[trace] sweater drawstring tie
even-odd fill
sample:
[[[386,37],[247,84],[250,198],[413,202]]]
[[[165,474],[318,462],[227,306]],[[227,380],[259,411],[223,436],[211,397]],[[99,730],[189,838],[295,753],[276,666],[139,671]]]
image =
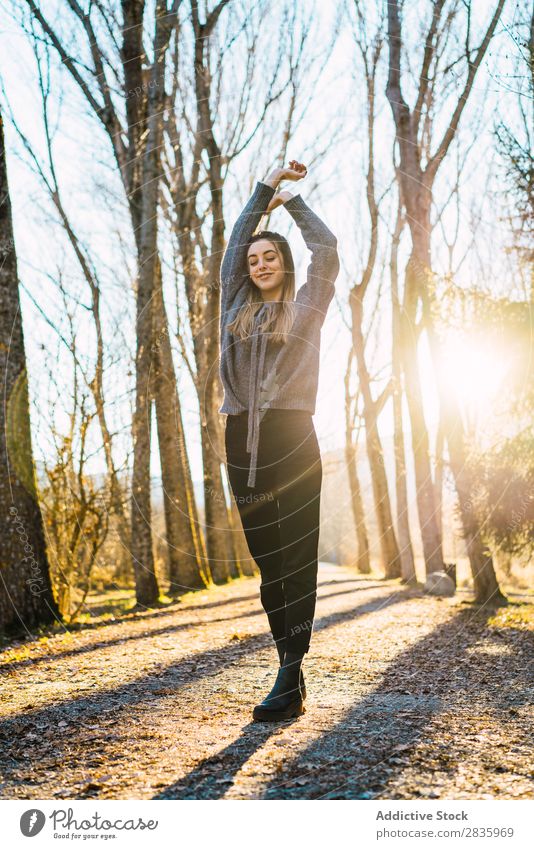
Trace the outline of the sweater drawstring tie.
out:
[[[258,456],[260,423],[259,396],[259,387],[263,373],[267,341],[267,333],[255,333],[252,340],[251,361],[250,368],[247,441],[246,451],[251,454],[247,487],[255,488],[256,482],[257,460]],[[264,304],[257,313],[258,318],[264,311]]]

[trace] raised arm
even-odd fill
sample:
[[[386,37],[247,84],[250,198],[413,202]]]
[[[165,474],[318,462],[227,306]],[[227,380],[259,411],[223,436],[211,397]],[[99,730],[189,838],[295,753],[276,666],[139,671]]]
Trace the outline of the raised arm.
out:
[[[281,201],[298,226],[308,248],[312,252],[311,261],[308,267],[306,283],[300,287],[296,295],[296,301],[300,302],[319,310],[325,315],[335,292],[334,283],[338,275],[340,266],[337,248],[337,239],[322,220],[309,208],[300,195],[292,196],[285,192],[281,192]]]
[[[266,212],[269,203],[275,192],[275,188],[262,182],[257,182],[254,191],[237,220],[232,230],[221,265],[221,294],[223,306],[230,306],[243,283],[243,279],[247,272],[247,243],[257,227],[262,217]]]
[[[247,260],[247,244],[258,225],[263,215],[270,210],[270,204],[277,188],[282,180],[298,180],[305,176],[306,170],[303,165],[296,168],[290,167],[296,163],[291,162],[289,168],[278,168],[273,170],[264,181],[257,182],[253,193],[237,220],[232,230],[221,265],[221,297],[223,310],[230,307],[241,288],[248,271]]]

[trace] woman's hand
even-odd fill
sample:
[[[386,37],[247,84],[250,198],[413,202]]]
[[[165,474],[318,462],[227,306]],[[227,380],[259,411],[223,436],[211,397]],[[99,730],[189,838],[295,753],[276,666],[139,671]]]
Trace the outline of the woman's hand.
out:
[[[270,214],[273,210],[282,205],[294,196],[289,191],[281,191],[274,195],[269,204],[266,211],[266,214]]]
[[[307,169],[305,165],[295,160],[291,160],[288,167],[274,169],[268,177],[263,182],[276,190],[281,180],[286,180],[297,181],[304,178],[307,174]]]
[[[299,180],[303,178],[307,175],[307,169],[305,165],[301,163],[296,160],[290,160],[288,168],[282,169],[283,173],[282,179],[286,179],[290,180],[295,181]]]

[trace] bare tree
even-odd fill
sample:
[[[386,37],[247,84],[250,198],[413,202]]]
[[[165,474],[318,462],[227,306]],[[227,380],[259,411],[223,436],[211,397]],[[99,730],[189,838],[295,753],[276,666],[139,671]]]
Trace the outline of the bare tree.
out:
[[[158,439],[162,455],[167,461],[162,470],[164,505],[167,532],[166,539],[169,555],[169,569],[170,591],[175,594],[194,588],[208,585],[213,578],[198,514],[187,450],[182,412],[177,390],[170,340],[168,336],[168,321],[163,296],[161,268],[158,264],[157,284],[154,291],[153,314],[155,324],[153,350],[155,354],[152,375],[153,396],[156,401]],[[174,456],[175,462],[168,462]]]
[[[496,143],[504,171],[504,193],[511,206],[507,214],[508,222],[513,238],[513,249],[520,259],[524,261],[529,277],[529,298],[534,303],[534,157],[532,152],[534,148],[533,130],[534,119],[534,10],[528,2],[520,2],[515,9],[515,22],[507,27],[511,46],[513,91],[516,95],[517,119],[514,126],[508,115],[504,114],[496,123],[495,130]]]
[[[155,602],[159,593],[154,568],[151,527],[150,466],[151,398],[150,380],[153,333],[152,299],[157,285],[158,263],[157,249],[158,193],[160,173],[160,150],[162,139],[162,112],[164,97],[165,56],[174,23],[175,10],[171,16],[165,3],[157,2],[155,18],[154,54],[150,72],[150,85],[146,106],[146,138],[140,166],[140,180],[136,188],[141,194],[140,202],[141,212],[139,220],[137,314],[136,403],[133,424],[134,460],[133,466],[131,519],[132,527],[132,556],[136,581],[137,598],[141,605]],[[133,9],[134,29],[140,23],[137,19],[140,3],[123,1],[125,25]],[[140,63],[142,52],[140,44],[137,53],[127,57],[132,63]]]
[[[0,511],[3,522],[0,555],[0,629],[5,632],[27,630],[48,623],[59,617],[59,612],[53,595],[43,529],[43,523],[38,500],[32,449],[27,376],[16,257],[7,174],[3,121],[0,114],[0,373],[3,389],[3,397],[0,410]]]
[[[100,429],[106,467],[109,496],[108,510],[116,517],[118,535],[120,542],[118,573],[123,580],[129,576],[129,561],[130,527],[125,505],[125,493],[119,477],[119,470],[114,459],[114,437],[109,424],[105,401],[104,380],[106,344],[105,340],[101,305],[102,297],[102,287],[94,259],[78,234],[63,200],[53,152],[53,135],[49,112],[49,105],[51,86],[48,47],[45,58],[41,56],[38,44],[34,43],[37,66],[37,80],[41,97],[46,164],[40,159],[28,138],[23,132],[11,113],[11,122],[29,157],[30,165],[45,188],[56,210],[59,222],[65,233],[83,278],[89,290],[90,302],[89,310],[93,323],[96,346],[92,374],[74,356],[73,368],[79,370],[92,397]],[[74,355],[73,341],[74,333],[71,340],[62,339],[70,354]],[[61,339],[60,329],[46,316],[47,323]],[[63,298],[67,299],[66,292],[62,290]]]
[[[167,537],[171,576],[179,578],[172,582],[188,588],[205,584],[202,574],[202,552],[188,507],[192,485],[183,484],[189,469],[184,467],[184,444],[180,434],[179,400],[177,395],[171,351],[162,298],[156,297],[161,276],[157,251],[157,213],[166,52],[177,27],[179,0],[170,4],[158,2],[155,8],[155,31],[152,39],[151,62],[145,54],[144,37],[146,30],[144,0],[121,0],[122,27],[114,14],[102,4],[94,4],[86,14],[76,0],[64,0],[80,27],[93,68],[77,61],[69,50],[67,38],[51,25],[33,0],[25,0],[48,42],[56,51],[108,135],[128,202],[138,261],[137,310],[136,401],[133,425],[134,463],[132,486],[132,556],[139,602],[145,604],[152,603],[158,595],[152,548],[150,493],[150,440],[152,400],[155,396],[167,523]],[[118,60],[109,54],[109,49],[116,49]],[[153,345],[154,322],[157,326],[156,339]],[[161,307],[154,316],[154,307]],[[169,385],[173,393],[169,400]]]
[[[372,42],[368,44],[359,2],[354,3],[359,25],[354,37],[363,64],[366,86],[367,147],[368,163],[366,178],[366,193],[371,225],[370,242],[366,262],[359,282],[352,286],[349,296],[352,324],[352,343],[358,370],[359,388],[362,397],[367,451],[371,474],[375,509],[385,578],[395,578],[401,576],[401,561],[394,527],[385,466],[383,448],[377,421],[391,393],[391,380],[387,383],[377,398],[373,398],[371,387],[371,378],[366,360],[364,328],[364,300],[374,273],[377,258],[379,205],[376,197],[375,178],[375,93],[377,68],[383,45],[383,38],[379,28]]]
[[[397,522],[402,577],[405,582],[411,584],[416,582],[415,562],[410,530],[408,504],[407,479],[402,405],[403,389],[401,362],[401,339],[400,335],[401,319],[398,285],[398,254],[400,239],[404,224],[404,217],[400,201],[397,207],[397,214],[391,243],[390,264],[390,272],[392,303],[392,392],[394,427],[395,475]]]
[[[400,159],[398,171],[402,201],[406,209],[412,245],[405,273],[405,289],[402,313],[402,352],[411,422],[419,514],[426,568],[430,572],[443,570],[442,540],[437,515],[437,508],[430,464],[429,444],[418,372],[416,339],[413,334],[417,308],[420,300],[434,362],[451,466],[458,495],[464,535],[473,577],[477,602],[501,599],[491,558],[483,544],[470,497],[470,482],[465,463],[465,446],[460,414],[455,398],[445,391],[440,371],[439,342],[433,328],[431,305],[432,294],[431,227],[432,190],[438,170],[454,138],[478,70],[487,50],[503,8],[504,0],[499,0],[478,49],[471,46],[471,3],[466,4],[466,27],[465,50],[463,57],[467,66],[466,79],[446,128],[432,154],[427,134],[431,125],[430,117],[437,93],[438,66],[443,53],[436,46],[440,39],[454,24],[458,9],[454,8],[444,15],[446,0],[433,2],[431,18],[426,34],[415,105],[411,110],[402,92],[401,69],[405,53],[398,0],[392,0],[388,5],[389,66],[387,94],[394,119]]]
[[[349,352],[347,367],[345,373],[345,459],[348,477],[354,525],[356,531],[357,547],[356,567],[363,574],[371,574],[369,544],[363,500],[357,466],[358,454],[358,444],[360,428],[356,421],[362,419],[358,414],[358,406],[359,392],[351,393],[350,388],[350,381],[354,352],[352,347]]]

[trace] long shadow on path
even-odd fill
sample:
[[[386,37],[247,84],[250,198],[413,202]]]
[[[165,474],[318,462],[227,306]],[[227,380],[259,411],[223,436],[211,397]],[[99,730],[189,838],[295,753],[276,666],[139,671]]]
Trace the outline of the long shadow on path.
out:
[[[513,717],[519,707],[531,700],[534,647],[534,636],[523,630],[488,628],[485,612],[461,611],[452,620],[437,628],[401,655],[391,664],[378,687],[351,710],[341,722],[310,745],[292,763],[284,780],[270,780],[261,798],[270,799],[341,799],[378,798],[410,762],[423,771],[433,770],[451,776],[456,774],[458,759],[471,757],[470,747],[460,741],[454,753],[449,739],[431,741],[431,726],[439,711],[465,715],[466,723],[480,711],[491,713],[512,732]],[[503,653],[486,655],[477,653],[477,645],[489,639],[498,640],[504,649]],[[418,745],[433,742],[431,764],[415,752]],[[488,770],[494,766],[495,753],[488,751]],[[484,787],[484,769],[481,763],[481,792]],[[515,734],[520,740],[523,733],[519,727]]]
[[[529,702],[532,685],[533,636],[522,630],[508,629],[488,629],[487,624],[488,612],[461,611],[445,624],[440,626],[394,659],[377,687],[346,714],[343,720],[304,749],[289,765],[283,780],[271,778],[260,796],[265,799],[357,799],[379,797],[386,787],[405,767],[438,713],[444,709],[469,711],[474,700],[481,702],[509,722],[509,711],[516,712],[520,706]],[[205,760],[185,777],[158,794],[158,799],[214,799],[223,797],[246,760],[280,727],[288,727],[289,723],[251,724],[244,727],[242,735],[224,750]],[[492,656],[486,665],[470,654],[480,641],[489,638],[501,641],[506,650],[502,655]],[[436,741],[441,770],[447,770],[447,747]],[[495,675],[505,686],[495,687]]]
[[[116,715],[122,725],[130,707],[140,704],[149,704],[151,700],[174,693],[179,697],[180,687],[205,678],[218,675],[227,667],[272,644],[271,633],[265,632],[210,651],[194,654],[160,669],[153,674],[140,677],[123,685],[99,691],[93,695],[64,700],[40,709],[32,708],[0,722],[0,739],[3,745],[0,763],[5,760],[26,769],[26,760],[21,761],[19,756],[20,738],[29,731],[33,736],[31,744],[32,764],[40,764],[41,730],[57,727],[61,722],[80,733],[74,736],[65,733],[54,737],[54,763],[58,763],[58,773],[61,773],[62,758],[66,753],[71,757],[88,759],[94,754],[105,760],[109,729],[102,727],[99,734],[91,733],[89,740],[82,739],[83,727],[90,723],[93,729],[98,725],[104,710],[108,719]],[[408,599],[414,595],[413,591],[403,589],[398,592],[377,596],[354,608],[337,612],[317,620],[316,630],[322,630]],[[39,778],[39,766],[34,766],[34,772]],[[2,790],[5,796],[8,781]],[[122,756],[128,761],[128,751]],[[77,745],[79,754],[74,756]]]
[[[184,778],[166,788],[154,798],[163,799],[219,798],[224,795],[233,777],[252,756],[280,726],[276,723],[266,725],[252,722],[244,728],[240,737],[220,752],[203,760],[197,767]],[[318,632],[338,624],[352,620],[362,615],[379,611],[415,596],[413,591],[404,589],[399,592],[370,601],[351,610],[326,616],[316,621],[313,631]],[[293,722],[285,722],[283,727],[288,727]],[[227,780],[222,780],[224,776],[229,776]]]
[[[196,620],[175,624],[131,634],[121,634],[107,640],[101,640],[61,651],[30,657],[15,661],[0,661],[0,678],[5,671],[13,672],[17,669],[26,667],[33,668],[38,665],[90,653],[102,649],[106,649],[115,645],[120,645],[133,641],[148,640],[152,638],[195,628],[204,627],[217,623],[234,621],[265,615],[262,607],[225,617],[212,618],[206,621]],[[375,589],[385,589],[385,584],[376,583],[332,593],[318,595],[320,600],[324,600],[343,595]],[[247,597],[243,597],[235,600],[257,600],[258,594]],[[332,583],[346,583],[345,581],[326,583],[329,587]],[[169,611],[162,611],[161,616],[168,615]],[[113,623],[119,627],[126,623]],[[183,612],[189,612],[190,608],[186,608]],[[173,614],[183,611],[173,610]]]

